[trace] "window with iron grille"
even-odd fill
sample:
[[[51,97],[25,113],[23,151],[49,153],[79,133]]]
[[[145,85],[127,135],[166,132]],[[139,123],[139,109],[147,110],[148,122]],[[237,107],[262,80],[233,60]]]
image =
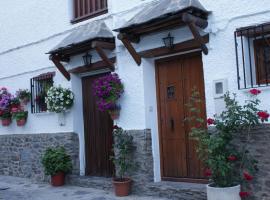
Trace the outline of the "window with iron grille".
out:
[[[259,25],[246,27],[237,29],[235,32],[235,41],[236,57],[237,67],[238,89],[247,89],[251,88],[260,87],[270,86],[270,23],[267,23]]]
[[[53,86],[53,78],[55,74],[55,72],[49,72],[51,73],[42,74],[38,76],[33,78],[30,80],[31,88],[31,112],[33,113],[37,113],[46,112],[47,110],[47,106],[45,102],[45,97],[47,96],[47,92],[49,89],[49,88]]]
[[[108,12],[107,0],[73,0],[74,19],[70,22],[74,23],[78,22],[104,14]]]

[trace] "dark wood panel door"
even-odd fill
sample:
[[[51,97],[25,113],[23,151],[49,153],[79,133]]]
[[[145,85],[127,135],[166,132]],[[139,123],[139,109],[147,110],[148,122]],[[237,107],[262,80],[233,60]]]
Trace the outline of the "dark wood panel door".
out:
[[[192,93],[192,89],[195,87],[199,90],[202,95],[202,99],[204,99],[204,84],[202,63],[200,55],[196,54],[194,55],[178,57],[171,59],[160,60],[156,62],[157,84],[158,105],[159,115],[160,144],[161,148],[161,158],[162,178],[166,180],[173,179],[185,180],[192,179],[199,179],[203,178],[202,167],[201,163],[198,158],[196,152],[196,142],[190,138],[189,134],[190,130],[190,126],[186,120],[184,119],[190,114],[186,106]],[[202,114],[205,118],[205,103],[203,102],[200,106],[202,110]]]
[[[110,177],[113,175],[114,169],[113,164],[110,158],[112,151],[113,137],[112,132],[113,122],[107,112],[102,112],[97,109],[96,100],[94,96],[92,87],[93,83],[96,79],[102,75],[97,76],[93,76],[87,77],[82,78],[83,101],[84,119],[85,143],[85,156],[86,166],[85,170],[87,176],[97,176]]]

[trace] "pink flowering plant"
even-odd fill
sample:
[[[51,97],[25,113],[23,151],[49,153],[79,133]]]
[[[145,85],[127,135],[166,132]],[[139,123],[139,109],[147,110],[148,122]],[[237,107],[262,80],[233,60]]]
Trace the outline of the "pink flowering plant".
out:
[[[93,92],[97,99],[97,105],[99,110],[102,111],[109,111],[114,109],[119,106],[116,105],[116,104],[119,98],[120,98],[124,91],[124,87],[118,75],[119,74],[114,73],[113,74],[109,74],[97,79],[94,83],[93,86]]]
[[[226,110],[219,116],[205,120],[199,117],[201,112],[197,105],[201,103],[200,94],[195,89],[190,99],[190,103],[188,105],[191,115],[187,120],[194,126],[191,130],[191,136],[198,141],[197,150],[199,156],[206,167],[205,172],[205,176],[209,177],[210,181],[210,186],[215,187],[230,187],[242,184],[242,190],[239,195],[246,200],[251,194],[250,184],[257,170],[257,161],[252,156],[249,151],[251,128],[263,122],[268,121],[269,115],[267,112],[259,109],[260,100],[256,97],[262,92],[254,89],[250,91],[251,98],[245,101],[245,105],[240,105],[236,98],[236,94],[232,95],[228,93],[223,97],[226,104]],[[244,137],[246,142],[236,144],[235,139],[240,134]],[[207,123],[210,127],[205,126]]]

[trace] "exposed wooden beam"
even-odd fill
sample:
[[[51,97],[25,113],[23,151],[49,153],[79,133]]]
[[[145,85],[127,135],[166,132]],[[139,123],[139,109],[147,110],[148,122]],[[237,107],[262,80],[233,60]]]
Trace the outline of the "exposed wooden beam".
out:
[[[95,49],[101,58],[105,63],[107,63],[108,66],[113,70],[114,69],[114,65],[109,59],[103,50],[103,49],[98,46],[96,46]]]
[[[200,48],[201,46],[195,39],[191,39],[193,40],[190,40],[182,42],[175,44],[173,49],[169,49],[166,47],[161,47],[144,51],[138,53],[141,57],[150,58],[151,58],[168,55],[171,54],[178,53]],[[206,36],[202,36],[202,39],[203,43],[208,43],[209,41],[209,35],[204,35]]]
[[[202,37],[199,32],[194,22],[192,23],[187,23],[188,26],[194,37],[194,38],[198,43],[199,44],[200,44],[202,50],[205,55],[209,54],[208,53],[208,49],[202,38]]]
[[[208,21],[199,17],[197,17],[189,13],[183,13],[182,16],[182,21],[186,23],[186,24],[190,23],[194,23],[197,26],[203,29],[205,29],[208,25]]]
[[[69,72],[68,72],[60,61],[60,57],[56,55],[50,55],[49,59],[50,57],[50,59],[55,65],[65,78],[69,81],[70,81],[70,76]]]
[[[140,66],[142,61],[141,60],[141,56],[138,54],[128,38],[127,38],[126,34],[121,33],[119,34],[118,35],[118,39],[122,41],[122,42],[129,52],[137,64],[138,65]]]
[[[96,70],[103,69],[108,67],[108,64],[104,61],[99,61],[95,63],[90,64],[92,65],[87,66],[83,66],[77,67],[68,71],[69,73],[73,73],[77,74],[84,73]],[[116,57],[112,57],[114,58],[109,58],[110,62],[115,63],[116,61]]]
[[[115,48],[115,43],[108,42],[102,41],[93,41],[92,44],[93,49],[94,47],[98,46],[104,49],[114,50]]]

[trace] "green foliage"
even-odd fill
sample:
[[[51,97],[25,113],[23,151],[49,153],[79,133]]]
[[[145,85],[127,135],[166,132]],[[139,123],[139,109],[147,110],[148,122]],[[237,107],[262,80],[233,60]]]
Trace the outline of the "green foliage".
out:
[[[13,115],[12,115],[14,119],[19,120],[23,119],[27,119],[28,115],[28,111],[20,111],[13,113]]]
[[[220,116],[216,116],[213,120],[214,127],[206,128],[206,123],[204,119],[199,117],[201,112],[198,105],[201,101],[199,92],[194,90],[188,105],[191,115],[188,119],[194,126],[191,130],[191,136],[195,138],[198,142],[197,150],[199,157],[204,163],[207,168],[211,171],[211,182],[214,187],[231,187],[244,182],[243,173],[246,172],[253,174],[257,171],[256,162],[249,153],[248,148],[248,141],[250,138],[250,129],[254,126],[260,123],[257,113],[259,112],[258,106],[260,102],[258,99],[247,100],[243,106],[238,103],[235,93],[232,97],[228,92],[224,97],[226,105],[226,109]],[[247,142],[242,144],[240,148],[234,143],[234,139],[237,134],[243,134]],[[232,156],[237,159],[234,160],[230,159],[231,155]]]
[[[124,180],[124,177],[129,171],[131,169],[135,166],[134,165],[132,158],[133,144],[133,138],[132,136],[127,134],[127,132],[123,130],[124,129],[117,127],[114,131],[114,143],[113,148],[114,156],[111,156],[111,158],[118,169],[120,179]]]
[[[70,156],[67,154],[64,148],[65,147],[60,147],[56,148],[48,148],[42,158],[42,163],[45,169],[45,174],[48,175],[52,175],[52,176],[58,173],[59,172],[69,173],[72,169],[72,164]]]

